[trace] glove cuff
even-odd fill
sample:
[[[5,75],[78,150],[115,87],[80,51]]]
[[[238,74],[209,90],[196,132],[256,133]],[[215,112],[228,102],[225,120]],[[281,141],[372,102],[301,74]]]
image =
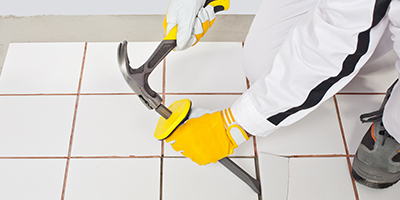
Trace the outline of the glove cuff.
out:
[[[236,148],[241,144],[249,140],[249,138],[247,134],[242,127],[238,124],[233,116],[230,108],[226,108],[228,109],[222,110],[220,112],[221,116],[223,120],[222,120],[226,130],[226,132],[229,138],[235,147]]]

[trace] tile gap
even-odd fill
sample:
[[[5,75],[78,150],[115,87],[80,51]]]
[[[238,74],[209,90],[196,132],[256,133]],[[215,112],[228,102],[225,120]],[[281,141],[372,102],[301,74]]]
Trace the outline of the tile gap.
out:
[[[70,137],[69,145],[68,154],[65,171],[63,185],[61,197],[62,200],[64,200],[65,196],[66,187],[69,169],[70,160],[72,149],[73,140],[75,128],[77,112],[78,108],[80,95],[82,80],[83,76],[84,66],[86,58],[87,48],[87,42],[85,42],[84,50],[83,55],[81,67],[81,69],[79,81],[76,97],[73,120]]]
[[[85,62],[86,60],[87,46],[87,42],[85,42],[83,57],[81,67],[81,71],[79,81],[77,95],[79,95],[81,90],[82,81],[84,69]]]
[[[348,165],[350,180],[351,178],[354,193],[355,197],[356,200],[359,200],[359,196],[355,181],[352,175],[352,167],[350,159],[351,156],[350,156],[346,139],[342,122],[340,115],[340,113],[337,100],[336,95],[334,95],[333,98],[337,115],[341,132],[343,141],[345,147],[346,155],[346,160]]]
[[[65,169],[65,171],[63,185],[61,196],[61,200],[64,200],[65,198],[66,186],[67,182],[67,178],[69,170],[70,159],[68,157],[67,159]]]
[[[253,137],[253,141],[254,153],[255,157],[258,157],[258,149],[256,140],[256,136],[251,136]]]
[[[344,144],[346,155],[347,157],[349,154],[349,152],[346,139],[344,132],[344,130],[341,117],[340,114],[340,113],[337,100],[336,95],[334,95],[333,98],[334,103],[336,111],[337,117],[339,124],[340,129],[342,138]]]
[[[252,136],[253,138],[254,155],[255,168],[256,178],[260,183],[260,187],[262,188],[261,178],[260,175],[260,171],[259,160],[257,146],[256,137],[254,136]],[[262,200],[262,189],[261,191],[261,195],[258,195],[258,200]]]
[[[348,164],[349,170],[349,174],[352,182],[353,188],[354,193],[355,197],[356,200],[359,200],[359,196],[358,191],[355,180],[354,179],[352,175],[352,167],[351,163],[350,156],[348,156],[347,155],[346,160]]]
[[[43,156],[12,156],[8,157],[0,157],[1,160],[10,159],[68,159],[68,157],[64,156],[53,156],[55,157],[47,156],[49,157]]]
[[[255,169],[256,179],[260,182],[260,186],[261,194],[259,195],[258,196],[258,200],[262,200],[262,185],[261,180],[260,173],[259,160],[257,156],[255,158],[254,156]]]
[[[89,96],[92,95],[94,96],[95,95],[137,95],[134,93],[80,93],[78,94],[82,96],[83,95]]]
[[[290,183],[290,158],[287,159],[288,165],[286,166],[288,166],[287,170],[288,174],[287,179],[287,187],[286,196],[286,200],[290,199],[289,198]]]
[[[78,94],[76,93],[56,93],[52,94],[46,93],[39,93],[37,94],[0,94],[0,96],[74,96]]]
[[[160,161],[160,200],[164,199],[163,198],[163,174],[164,160],[163,156],[161,156]]]
[[[156,158],[160,158],[162,157],[157,155],[151,156],[139,156],[130,155],[126,156],[71,156],[68,158],[73,159],[137,159],[147,159]]]
[[[165,142],[164,141],[165,140],[161,141],[161,157],[164,157],[164,152]]]

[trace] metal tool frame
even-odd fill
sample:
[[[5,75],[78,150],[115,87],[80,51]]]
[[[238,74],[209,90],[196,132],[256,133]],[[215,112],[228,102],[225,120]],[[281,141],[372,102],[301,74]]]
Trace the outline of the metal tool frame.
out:
[[[163,118],[168,119],[172,112],[162,104],[162,99],[160,95],[156,92],[152,90],[148,83],[148,79],[150,74],[157,66],[168,54],[176,45],[176,40],[163,40],[154,52],[146,62],[140,67],[136,69],[131,68],[127,50],[128,41],[121,42],[118,48],[118,61],[121,72],[124,78],[133,91],[135,92],[147,108],[151,109],[155,109],[156,112],[160,114]],[[229,158],[226,157],[218,161],[243,181],[255,192],[260,195],[261,191],[260,182],[251,176]]]

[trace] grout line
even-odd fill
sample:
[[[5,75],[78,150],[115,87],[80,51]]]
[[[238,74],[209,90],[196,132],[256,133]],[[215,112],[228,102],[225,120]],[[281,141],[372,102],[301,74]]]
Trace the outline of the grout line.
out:
[[[92,95],[137,95],[134,93],[81,93],[79,94],[80,96],[85,95],[89,95],[87,96]]]
[[[354,179],[352,173],[352,169],[350,157],[346,157],[349,169],[349,174],[352,182],[355,198],[357,200],[361,199],[359,197],[358,191],[355,180]]]
[[[160,200],[164,199],[163,198],[163,169],[164,171],[163,167],[164,167],[163,157],[160,157]]]
[[[87,42],[85,42],[85,44],[82,62],[81,71],[79,81],[76,98],[73,121],[72,125],[70,138],[69,145],[68,155],[66,165],[64,177],[63,187],[62,189],[61,200],[64,200],[65,196],[66,187],[68,174],[69,172],[69,168],[71,156],[72,148],[73,141],[75,128],[76,122],[77,113],[79,102],[81,87],[83,75],[85,61],[86,61],[87,46]]]
[[[260,182],[260,186],[261,194],[258,195],[258,200],[262,200],[262,186],[260,174],[259,159],[257,156],[255,157],[254,158],[255,170],[256,178],[255,176],[256,180],[258,180]]]
[[[127,156],[71,156],[68,158],[73,159],[100,159],[98,158],[103,159],[118,159],[125,158],[129,159],[130,158],[158,158],[162,157],[157,155],[149,156],[138,156],[131,155]]]
[[[69,158],[65,156],[53,156],[55,157],[47,156],[49,157],[43,156],[23,156],[21,157],[0,157],[0,159],[65,159]]]
[[[287,159],[288,164],[287,173],[288,171],[287,182],[286,196],[286,200],[288,200],[289,196],[290,184],[290,158]]]
[[[335,94],[333,97],[333,98],[335,106],[338,119],[340,128],[343,141],[346,153],[346,159],[348,164],[349,172],[350,177],[352,182],[354,194],[356,200],[359,200],[359,196],[355,181],[352,175],[352,167],[350,159],[350,156],[348,148],[343,126],[342,121],[340,114],[340,110],[339,109],[337,99]]]
[[[344,132],[344,130],[341,117],[336,96],[333,96],[334,103],[335,107],[338,120],[341,133],[341,134],[343,141],[345,149],[346,155],[347,157],[349,154],[349,152],[346,139]]]
[[[56,93],[52,94],[44,93],[40,93],[38,94],[0,94],[0,96],[75,96],[78,94],[74,93]]]
[[[258,151],[256,139],[256,136],[252,136],[253,138],[254,153],[255,157],[258,157]]]

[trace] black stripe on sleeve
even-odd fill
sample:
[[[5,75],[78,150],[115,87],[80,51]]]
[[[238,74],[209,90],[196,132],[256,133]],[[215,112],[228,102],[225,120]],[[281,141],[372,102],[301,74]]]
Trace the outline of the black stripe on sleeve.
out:
[[[277,126],[284,120],[291,115],[303,110],[310,108],[317,105],[322,99],[330,88],[344,77],[349,75],[354,72],[356,66],[361,57],[367,53],[369,47],[370,37],[370,33],[371,29],[377,25],[385,15],[391,1],[389,0],[377,0],[374,9],[373,17],[373,21],[371,27],[358,35],[358,39],[357,48],[354,54],[351,54],[347,56],[342,65],[342,69],[338,75],[334,77],[331,77],[323,81],[318,85],[314,88],[311,91],[308,95],[306,100],[299,106],[291,108],[284,112],[279,113],[268,118],[267,119],[268,121]]]

